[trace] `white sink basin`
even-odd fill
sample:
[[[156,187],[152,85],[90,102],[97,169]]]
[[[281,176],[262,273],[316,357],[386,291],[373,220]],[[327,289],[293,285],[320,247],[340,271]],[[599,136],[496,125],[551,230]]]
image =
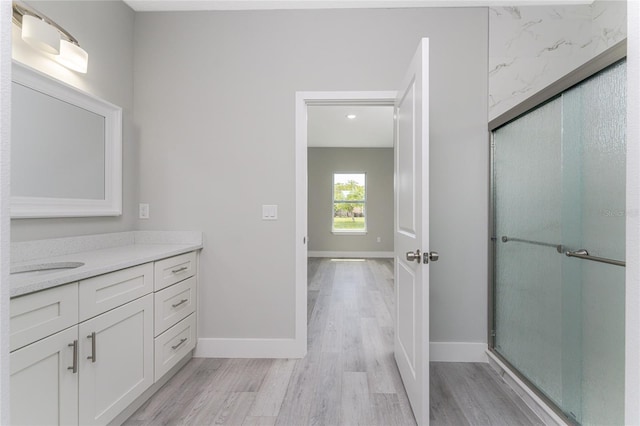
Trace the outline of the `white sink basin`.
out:
[[[10,273],[12,275],[20,274],[21,276],[30,275],[39,275],[51,273],[66,269],[73,269],[84,265],[84,262],[51,262],[49,263],[40,263],[18,266],[12,267]]]

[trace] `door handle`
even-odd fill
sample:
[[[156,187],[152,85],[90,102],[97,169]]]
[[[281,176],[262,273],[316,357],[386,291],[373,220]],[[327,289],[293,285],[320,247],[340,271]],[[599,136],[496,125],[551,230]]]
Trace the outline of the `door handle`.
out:
[[[72,366],[66,368],[69,370],[72,370],[72,374],[73,372],[74,374],[78,372],[78,340],[74,340],[73,343],[68,344],[68,347],[72,347],[73,353],[73,361]]]
[[[406,260],[411,262],[415,261],[419,263],[421,258],[421,252],[418,248],[415,252],[407,252],[406,255]]]
[[[170,347],[174,350],[175,350],[188,340],[187,338],[182,338],[179,342],[179,343]]]
[[[90,359],[92,363],[96,363],[96,334],[97,333],[93,332],[91,334],[86,337],[91,340],[91,355],[86,358]]]
[[[189,301],[187,300],[189,299],[183,299],[181,300],[177,303],[171,305],[173,309],[174,308],[175,308]]]
[[[426,264],[428,264],[430,260],[431,261],[433,262],[438,261],[439,257],[439,253],[434,251],[430,251],[432,252],[425,252],[423,255],[423,263]]]

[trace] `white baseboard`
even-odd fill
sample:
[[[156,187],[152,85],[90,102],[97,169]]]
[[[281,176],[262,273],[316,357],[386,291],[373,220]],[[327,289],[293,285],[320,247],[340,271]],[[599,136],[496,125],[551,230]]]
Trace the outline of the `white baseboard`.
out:
[[[430,342],[430,361],[435,362],[478,362],[487,363],[487,358],[486,354],[487,348],[487,343],[451,342]]]
[[[199,338],[194,357],[205,358],[303,358],[306,354],[306,339],[302,345],[294,339],[250,339],[228,338]]]
[[[532,410],[542,421],[546,425],[554,425],[567,426],[568,424],[557,414],[521,380],[499,359],[492,353],[488,349],[486,353],[490,365],[514,391]]]
[[[331,258],[394,258],[394,252],[390,251],[308,251],[308,257]]]
[[[306,345],[300,345],[293,339],[249,339],[227,338],[199,338],[194,357],[207,358],[303,358],[306,354]],[[430,361],[439,362],[487,362],[486,350],[488,346],[484,343],[446,342],[430,342]]]

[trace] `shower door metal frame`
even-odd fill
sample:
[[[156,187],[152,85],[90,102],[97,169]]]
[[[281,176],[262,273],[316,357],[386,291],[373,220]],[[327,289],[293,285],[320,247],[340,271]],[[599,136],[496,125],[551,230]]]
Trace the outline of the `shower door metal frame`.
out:
[[[506,359],[495,350],[495,305],[494,301],[495,291],[495,275],[496,245],[498,237],[495,233],[495,202],[494,185],[495,181],[494,158],[494,143],[493,132],[499,128],[517,119],[576,85],[621,60],[627,57],[627,42],[626,38],[589,61],[502,114],[488,122],[489,170],[489,235],[488,248],[489,252],[488,277],[488,350],[497,358],[534,393],[543,401],[559,416],[569,424],[576,424],[575,420],[569,417],[528,379],[523,375]]]

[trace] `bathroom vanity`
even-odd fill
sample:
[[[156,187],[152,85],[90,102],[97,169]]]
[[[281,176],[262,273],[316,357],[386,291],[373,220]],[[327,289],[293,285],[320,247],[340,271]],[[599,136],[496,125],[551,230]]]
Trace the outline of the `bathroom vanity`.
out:
[[[200,232],[157,232],[140,231],[38,241],[13,244],[10,306],[11,424],[104,424],[120,422],[165,382],[191,357],[196,344],[198,261],[199,251],[203,246]]]
[[[10,424],[15,425],[70,425],[119,424],[170,378],[191,356],[196,345],[198,262],[202,241],[201,232],[160,232],[139,231],[14,243],[11,248],[10,310]],[[122,108],[18,62],[12,64],[11,218],[89,217],[120,216],[122,211]]]

